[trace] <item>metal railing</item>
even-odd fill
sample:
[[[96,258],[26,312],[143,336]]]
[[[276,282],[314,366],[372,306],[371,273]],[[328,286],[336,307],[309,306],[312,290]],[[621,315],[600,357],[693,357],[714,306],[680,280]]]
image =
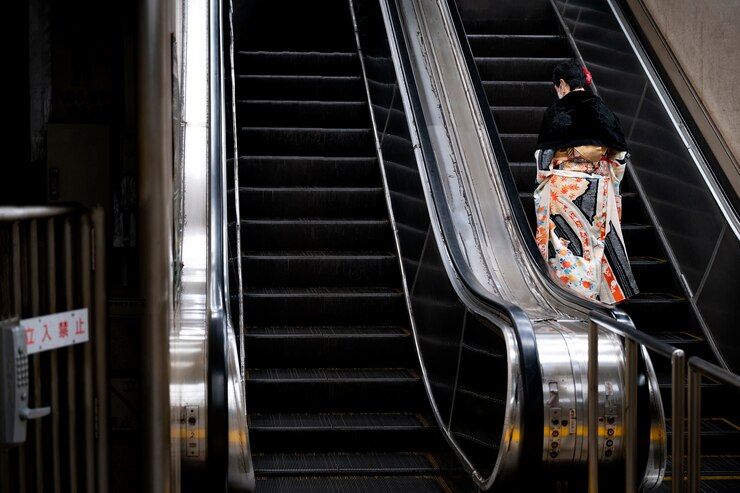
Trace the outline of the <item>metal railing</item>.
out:
[[[693,493],[698,493],[700,489],[700,475],[701,467],[700,458],[701,416],[701,387],[702,377],[707,377],[719,383],[733,387],[740,391],[740,376],[732,373],[714,364],[708,362],[698,357],[691,357],[688,361],[688,492]]]
[[[43,206],[0,207],[0,318],[28,318],[81,308],[88,308],[89,342],[32,354],[29,359],[31,407],[51,406],[51,415],[28,423],[28,435],[25,443],[0,451],[0,491],[27,492],[92,491],[104,493],[108,490],[108,426],[105,258],[104,214],[100,207],[90,211],[74,206]]]
[[[685,402],[685,354],[683,350],[678,349],[632,327],[612,319],[601,313],[594,311],[590,314],[589,337],[588,382],[589,395],[588,410],[588,472],[589,492],[598,492],[598,433],[590,432],[598,429],[598,399],[592,397],[598,395],[598,332],[600,328],[612,332],[625,338],[626,363],[625,392],[625,447],[627,451],[625,463],[626,492],[638,492],[637,475],[637,399],[639,344],[659,355],[670,359],[672,364],[671,388],[673,436],[672,443],[672,493],[682,492],[684,469],[683,462],[684,452],[683,429]]]

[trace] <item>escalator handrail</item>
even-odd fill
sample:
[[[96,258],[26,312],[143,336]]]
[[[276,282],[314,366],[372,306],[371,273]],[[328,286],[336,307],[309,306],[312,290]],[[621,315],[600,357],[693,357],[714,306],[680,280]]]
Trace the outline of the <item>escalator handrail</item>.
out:
[[[227,222],[225,216],[227,195],[225,141],[224,42],[222,0],[209,0],[209,121],[208,128],[209,142],[208,227],[209,237],[207,309],[207,406],[208,410],[207,427],[207,448],[206,473],[209,484],[223,491],[254,492],[254,479],[249,450],[246,438],[246,413],[241,379],[236,362],[238,358],[229,303]],[[237,441],[231,437],[241,437]]]
[[[484,316],[494,314],[507,320],[514,329],[514,333],[520,356],[520,367],[522,378],[522,395],[531,402],[520,403],[524,412],[521,438],[523,459],[538,457],[541,450],[541,432],[543,416],[543,404],[541,376],[535,334],[531,321],[525,312],[519,307],[495,296],[480,283],[467,262],[466,257],[457,241],[447,241],[454,236],[454,226],[452,217],[446,209],[438,206],[433,199],[432,204],[436,212],[432,221],[437,220],[444,246],[440,251],[447,254],[446,262],[453,270],[456,275],[450,277],[454,285],[457,280],[461,286],[480,306],[473,310]],[[405,42],[397,7],[396,0],[385,0],[391,29],[398,45],[397,54],[407,88],[406,97],[411,105],[416,123],[415,129],[425,162],[436,162],[431,145],[431,138],[424,123],[423,112],[409,57],[409,50]],[[480,486],[486,489],[493,483],[495,471],[487,478],[481,477],[461,450],[453,444],[456,453],[471,474],[472,479]],[[425,166],[433,197],[444,197],[444,187],[436,165]]]

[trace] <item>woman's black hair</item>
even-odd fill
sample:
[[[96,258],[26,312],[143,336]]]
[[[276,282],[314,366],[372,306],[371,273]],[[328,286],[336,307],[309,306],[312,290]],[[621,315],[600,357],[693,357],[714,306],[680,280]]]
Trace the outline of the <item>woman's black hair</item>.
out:
[[[587,84],[586,76],[580,64],[579,64],[574,60],[568,60],[570,61],[561,62],[554,68],[552,77],[554,86],[558,86],[560,83],[561,78],[570,86],[571,90],[579,88],[584,88]]]

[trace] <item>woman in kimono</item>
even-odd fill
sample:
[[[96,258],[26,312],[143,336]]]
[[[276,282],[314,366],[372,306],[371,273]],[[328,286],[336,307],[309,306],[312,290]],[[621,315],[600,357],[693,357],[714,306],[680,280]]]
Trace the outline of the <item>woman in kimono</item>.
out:
[[[535,155],[537,166],[537,187],[534,194],[537,221],[536,240],[541,253],[557,278],[566,286],[585,297],[611,304],[617,303],[636,295],[638,291],[625,248],[621,227],[621,199],[619,188],[625,170],[627,147],[618,119],[602,100],[587,88],[591,81],[590,72],[570,60],[557,65],[553,72],[553,83],[559,100],[548,108],[543,117]]]

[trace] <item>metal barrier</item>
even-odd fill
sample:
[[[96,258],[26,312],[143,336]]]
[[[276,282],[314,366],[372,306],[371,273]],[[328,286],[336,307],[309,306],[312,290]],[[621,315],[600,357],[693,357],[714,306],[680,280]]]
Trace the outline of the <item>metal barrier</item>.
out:
[[[108,422],[106,327],[105,246],[103,210],[99,208],[91,211],[71,206],[34,206],[30,207],[0,207],[0,318],[28,318],[83,308],[88,308],[89,342],[32,354],[29,359],[29,404],[33,407],[51,406],[51,415],[28,423],[28,435],[25,443],[0,450],[0,491],[25,492],[87,491],[105,493],[108,489]]]
[[[637,437],[637,374],[639,350],[639,344],[644,346],[655,353],[670,359],[672,364],[672,420],[673,426],[672,453],[672,493],[678,493],[683,491],[684,464],[683,466],[684,448],[683,431],[685,396],[685,354],[683,350],[678,349],[634,328],[612,319],[601,313],[594,311],[590,314],[589,336],[588,383],[589,390],[588,415],[588,454],[589,493],[598,491],[598,465],[596,455],[598,444],[598,434],[589,432],[598,429],[598,400],[590,397],[598,394],[598,328],[607,330],[624,337],[626,354],[625,400],[627,404],[625,412],[625,447],[628,452],[625,466],[626,492],[638,492],[636,455]]]
[[[707,377],[719,383],[733,387],[740,391],[740,376],[732,373],[714,364],[708,362],[698,357],[691,357],[688,361],[688,405],[688,489],[690,493],[698,493],[700,489],[700,476],[701,466],[700,462],[701,410],[701,383],[702,377]]]

